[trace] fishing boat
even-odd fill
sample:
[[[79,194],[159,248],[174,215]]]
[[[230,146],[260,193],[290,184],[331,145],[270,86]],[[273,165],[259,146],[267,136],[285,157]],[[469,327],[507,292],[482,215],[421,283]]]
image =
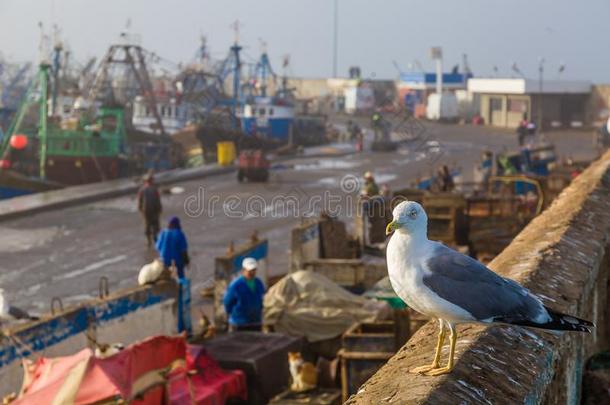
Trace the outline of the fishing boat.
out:
[[[0,154],[0,199],[62,187],[115,179],[143,172],[149,169],[162,170],[175,167],[180,159],[179,147],[166,135],[150,134],[135,130],[127,130],[125,109],[121,106],[100,106],[94,114],[91,109],[75,107],[70,117],[50,116],[47,90],[49,86],[49,65],[41,62],[38,74],[23,100],[12,124],[4,138]]]

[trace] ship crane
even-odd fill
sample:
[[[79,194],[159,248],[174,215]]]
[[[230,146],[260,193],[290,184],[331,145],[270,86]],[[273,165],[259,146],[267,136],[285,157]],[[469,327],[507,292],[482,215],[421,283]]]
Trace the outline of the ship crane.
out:
[[[155,129],[163,136],[167,135],[165,131],[161,117],[157,109],[157,103],[146,62],[146,51],[140,46],[126,41],[126,43],[111,45],[102,60],[87,98],[87,104],[92,107],[98,102],[109,104],[126,104],[138,94],[142,95],[155,120]],[[128,38],[125,34],[122,38]]]

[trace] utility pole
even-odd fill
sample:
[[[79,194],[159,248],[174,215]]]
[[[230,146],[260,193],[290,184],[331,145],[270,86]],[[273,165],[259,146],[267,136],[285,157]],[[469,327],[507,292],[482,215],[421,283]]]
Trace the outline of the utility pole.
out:
[[[538,112],[538,130],[541,134],[542,130],[542,121],[543,123],[542,116],[542,108],[543,86],[543,78],[544,64],[545,60],[544,58],[540,58],[539,63],[539,89]]]
[[[334,31],[333,54],[333,77],[336,78],[337,76],[337,70],[338,48],[338,0],[334,0]]]

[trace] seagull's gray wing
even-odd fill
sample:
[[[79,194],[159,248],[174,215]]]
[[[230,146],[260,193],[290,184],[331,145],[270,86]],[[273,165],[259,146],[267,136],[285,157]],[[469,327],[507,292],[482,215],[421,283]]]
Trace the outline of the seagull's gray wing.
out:
[[[429,271],[423,278],[423,283],[440,297],[466,310],[477,320],[510,322],[525,320],[535,320],[547,315],[546,310],[540,301],[536,298],[526,289],[514,281],[501,277],[476,260],[453,250],[439,243],[427,263]]]

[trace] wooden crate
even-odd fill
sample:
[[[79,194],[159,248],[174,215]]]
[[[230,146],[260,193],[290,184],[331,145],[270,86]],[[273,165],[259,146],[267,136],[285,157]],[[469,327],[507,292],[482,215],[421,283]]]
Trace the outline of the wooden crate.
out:
[[[341,404],[341,392],[339,389],[318,388],[300,393],[287,390],[273,398],[269,403],[269,405],[337,405]]]
[[[394,354],[394,352],[351,352],[341,349],[338,354],[341,364],[342,401],[346,402],[350,395],[357,393],[359,388],[363,384],[379,370]]]
[[[395,325],[393,321],[382,321],[384,322],[364,323],[356,323],[343,334],[342,341],[342,348],[351,352],[395,352],[398,348],[395,331]]]
[[[465,213],[466,207],[466,200],[463,195],[450,193],[441,193],[437,194],[425,194],[423,200],[423,205],[426,211],[428,218],[428,237],[433,240],[439,240],[445,243],[457,245],[458,244],[466,244],[467,240],[467,225]]]
[[[404,189],[394,190],[393,195],[393,201],[400,201],[401,197],[406,199],[410,201],[414,201],[422,204],[425,192],[426,191],[422,190],[411,188],[406,188]],[[393,208],[395,207],[390,207]]]
[[[368,289],[375,285],[378,281],[387,275],[387,270],[385,263],[381,266],[375,263],[366,262],[361,259],[319,259],[306,262],[304,266],[304,270],[309,270],[323,275],[342,287],[351,290],[357,290]]]

